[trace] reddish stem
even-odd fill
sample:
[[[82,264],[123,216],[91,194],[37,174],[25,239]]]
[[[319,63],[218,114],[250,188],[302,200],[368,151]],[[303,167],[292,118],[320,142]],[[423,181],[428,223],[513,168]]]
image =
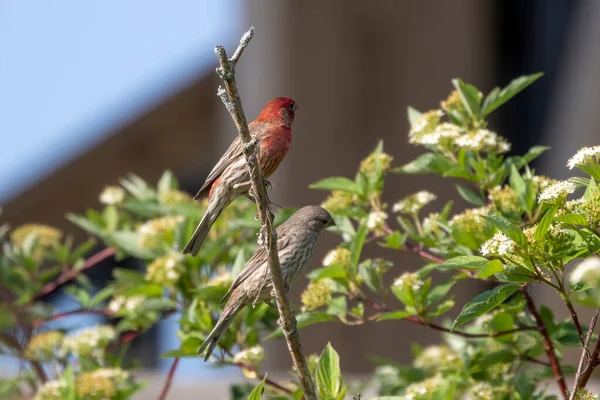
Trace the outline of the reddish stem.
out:
[[[179,363],[180,359],[179,357],[178,357],[174,359],[172,364],[167,375],[165,382],[161,391],[161,392],[158,397],[158,400],[165,400],[168,392],[172,383],[173,378]]]
[[[406,321],[447,333],[468,338],[484,338],[497,337],[518,332],[539,330],[535,327],[522,327],[509,330],[482,334],[477,334],[460,331],[452,330],[431,322],[424,320],[417,316],[408,316],[403,319]],[[391,311],[386,307],[381,305],[367,298],[359,296],[353,296],[356,300],[361,302],[381,313]]]
[[[540,315],[534,303],[532,298],[524,287],[522,290],[524,296],[529,310],[534,317],[539,331],[542,336],[545,349],[555,378],[556,378],[559,388],[564,399],[568,399],[566,383],[558,360],[556,354],[553,343]]]
[[[293,391],[270,379],[258,373],[255,368],[249,365],[245,364],[241,362],[233,362],[232,360],[231,364],[235,365],[241,368],[251,372],[256,373],[257,379],[262,380],[264,379],[266,384],[275,388],[287,394],[292,395]],[[228,349],[222,349],[226,354],[233,359],[233,355]]]
[[[115,255],[116,249],[112,247],[108,247],[97,253],[86,260],[82,268],[72,268],[64,272],[55,280],[44,285],[40,291],[32,300],[32,302],[37,301],[48,295],[67,283],[76,278],[82,271],[86,270],[111,257]]]
[[[74,315],[83,314],[93,314],[107,316],[112,316],[113,314],[110,310],[106,309],[97,310],[91,309],[77,309],[75,310],[67,311],[54,314],[48,317],[39,319],[32,322],[32,327],[36,328],[46,323]]]

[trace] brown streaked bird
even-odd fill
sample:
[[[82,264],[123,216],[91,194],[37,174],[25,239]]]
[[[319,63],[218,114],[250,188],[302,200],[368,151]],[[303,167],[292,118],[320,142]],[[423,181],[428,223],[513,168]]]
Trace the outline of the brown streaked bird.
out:
[[[195,199],[201,199],[208,196],[208,206],[205,214],[183,251],[184,254],[196,255],[212,226],[222,211],[232,202],[240,196],[247,196],[253,200],[249,194],[251,183],[241,142],[238,135],[209,174],[204,184],[195,197]],[[250,135],[258,141],[259,151],[258,158],[262,174],[266,180],[277,168],[289,150],[292,137],[291,126],[295,117],[296,107],[295,101],[289,98],[279,97],[269,101],[255,120],[249,124]]]
[[[283,278],[287,288],[294,284],[303,273],[310,261],[322,230],[336,224],[328,211],[319,206],[305,206],[292,215],[289,219],[277,228],[277,246]],[[209,358],[218,343],[219,339],[233,321],[237,313],[245,307],[265,300],[272,306],[271,300],[272,285],[268,263],[268,255],[265,247],[259,247],[232,284],[222,301],[229,298],[215,326],[202,345],[199,350],[199,355],[206,351],[205,361]]]

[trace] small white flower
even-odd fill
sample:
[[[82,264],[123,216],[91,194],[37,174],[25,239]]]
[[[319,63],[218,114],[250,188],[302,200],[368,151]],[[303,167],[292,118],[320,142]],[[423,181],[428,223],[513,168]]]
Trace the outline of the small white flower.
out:
[[[388,216],[387,213],[380,211],[374,211],[369,214],[367,218],[367,227],[372,230],[376,229],[381,228],[381,227]]]
[[[504,153],[510,151],[510,144],[502,137],[493,132],[486,129],[480,129],[460,136],[453,143],[459,147],[475,151],[487,151],[485,152],[495,151],[500,153]]]
[[[39,388],[32,400],[44,400],[57,399],[57,400],[62,398],[62,392],[67,386],[66,382],[62,380],[52,380],[47,382]]]
[[[414,291],[418,291],[424,284],[423,280],[419,279],[418,274],[414,273],[405,272],[394,281],[393,286],[401,287],[410,286]]]
[[[600,146],[595,146],[591,147],[584,147],[580,149],[577,153],[568,160],[567,167],[570,169],[572,169],[579,164],[597,164],[600,160]]]
[[[116,330],[111,325],[100,325],[79,330],[74,334],[66,338],[63,343],[63,350],[65,353],[69,352],[80,355],[87,355],[94,354],[98,355],[103,353],[106,345],[116,338],[117,334]]]
[[[430,192],[426,191],[420,191],[403,199],[394,204],[392,211],[397,213],[397,212],[410,214],[414,214],[418,212],[423,207],[436,199],[437,197],[436,195]]]
[[[600,258],[596,257],[589,257],[584,260],[577,265],[573,270],[570,275],[569,279],[572,285],[580,283],[586,283],[592,286],[597,286],[600,281]]]
[[[104,189],[99,198],[101,203],[108,205],[112,205],[121,203],[125,197],[125,191],[121,187],[115,186],[109,186]]]
[[[495,255],[501,256],[510,253],[514,249],[515,243],[503,233],[498,232],[490,239],[484,243],[481,247],[480,251],[484,256]]]
[[[555,200],[559,198],[563,198],[572,193],[576,190],[576,186],[574,183],[567,181],[559,181],[559,182],[552,184],[542,191],[538,198],[538,202],[547,202]]]

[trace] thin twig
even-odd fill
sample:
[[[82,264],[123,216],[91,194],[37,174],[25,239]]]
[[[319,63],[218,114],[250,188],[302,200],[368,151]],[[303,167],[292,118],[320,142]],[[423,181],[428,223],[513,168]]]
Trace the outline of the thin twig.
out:
[[[166,378],[165,382],[161,391],[157,399],[158,400],[165,400],[169,390],[172,383],[173,378],[177,368],[180,361],[180,357],[176,357],[173,362],[170,368]]]
[[[38,301],[56,290],[65,284],[76,278],[82,271],[86,270],[111,257],[115,254],[116,250],[112,247],[108,247],[97,253],[86,260],[82,268],[72,268],[61,274],[58,278],[43,286],[39,293],[33,297],[32,302]]]
[[[589,356],[588,347],[600,312],[600,308],[597,308],[591,320],[585,340],[578,366],[572,391],[570,395],[569,400],[574,400],[576,395],[577,390],[581,387],[579,386],[581,378],[582,378],[583,366],[585,362],[586,356]],[[590,359],[589,361],[588,368],[596,361],[594,359]]]
[[[265,380],[265,384],[266,384],[283,392],[290,395],[294,392],[293,391],[272,380],[264,375],[260,374],[255,368],[242,362],[237,362],[231,361],[231,365],[235,365],[252,373],[256,374],[256,378],[259,380]],[[234,356],[229,350],[223,348],[223,351],[233,360]]]
[[[564,399],[568,399],[567,388],[563,374],[558,360],[556,354],[553,343],[541,317],[534,303],[532,298],[527,291],[525,287],[521,291],[524,296],[529,310],[534,317],[540,333],[542,336],[544,345],[552,370]]]
[[[545,361],[539,360],[529,356],[522,356],[522,359],[529,362],[541,365],[548,367],[551,367],[550,363]]]
[[[67,311],[54,314],[45,318],[41,318],[33,321],[31,327],[36,328],[46,323],[67,317],[75,315],[84,314],[92,314],[106,316],[111,316],[115,313],[107,309],[74,309],[76,310]]]
[[[304,394],[308,400],[317,400],[316,393],[301,346],[298,334],[285,292],[285,287],[280,265],[277,249],[277,240],[276,233],[273,227],[273,215],[270,209],[270,203],[257,158],[257,145],[250,135],[241,100],[238,92],[232,63],[227,57],[225,49],[221,46],[217,46],[215,50],[220,66],[217,71],[225,83],[226,96],[221,89],[218,93],[232,117],[239,132],[240,139],[243,146],[249,172],[252,182],[252,189],[255,197],[261,226],[261,237],[269,255],[269,268],[278,309],[282,322],[282,326],[290,354],[299,377]],[[239,47],[235,52],[233,62],[237,62],[245,47],[247,47],[255,31],[251,28],[242,38]]]
[[[446,260],[441,257],[435,255],[426,251],[419,246],[407,243],[404,246],[407,251],[412,252],[418,255],[423,258],[440,264],[444,262]]]
[[[584,335],[579,321],[578,316],[574,308],[572,303],[566,295],[563,298],[567,307],[569,310],[571,317],[578,332],[581,342],[583,346],[587,346],[585,344]]]
[[[535,331],[539,329],[535,327],[522,327],[509,330],[480,334],[470,333],[462,331],[452,330],[431,322],[422,319],[417,316],[409,316],[402,319],[404,320],[419,325],[450,334],[467,338],[489,338],[498,337],[514,333],[528,331]],[[385,307],[367,298],[359,296],[354,296],[353,298],[358,301],[362,302],[368,306],[379,311],[381,313],[390,311]]]

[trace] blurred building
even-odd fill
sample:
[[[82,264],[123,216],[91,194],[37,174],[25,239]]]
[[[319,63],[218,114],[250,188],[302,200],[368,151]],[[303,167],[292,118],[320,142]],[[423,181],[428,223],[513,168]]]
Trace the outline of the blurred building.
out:
[[[242,22],[232,34],[236,38],[252,23],[257,34],[237,67],[239,85],[247,116],[252,120],[268,99],[278,96],[294,97],[298,104],[292,149],[272,180],[274,187],[271,196],[276,203],[291,206],[321,203],[324,193],[308,189],[309,184],[329,175],[353,176],[360,160],[383,138],[386,151],[394,156],[396,166],[410,161],[420,152],[407,143],[407,105],[423,110],[434,108],[452,90],[450,80],[458,76],[486,91],[521,74],[547,70],[547,76],[496,114],[491,127],[512,140],[517,153],[536,143],[557,144],[551,155],[536,165],[552,174],[566,173],[561,168],[580,145],[596,143],[597,109],[600,99],[594,72],[600,64],[600,51],[592,45],[600,35],[597,23],[600,4],[591,1],[521,2],[482,2],[477,0],[404,2],[392,1],[272,2],[264,0],[246,3]],[[211,68],[206,68],[178,92],[111,132],[106,139],[36,184],[10,199],[3,207],[3,218],[14,224],[36,220],[76,232],[64,219],[65,212],[79,212],[98,205],[97,196],[101,189],[130,172],[155,181],[165,168],[174,171],[187,191],[194,192],[237,132],[215,94],[219,82]],[[370,355],[408,361],[411,341],[437,341],[438,334],[402,321],[392,321],[378,324],[349,327],[323,324],[300,331],[307,352],[318,352],[329,340],[343,355],[343,370],[358,373],[372,370]],[[441,197],[456,198],[452,184],[433,177],[390,176],[384,198],[391,203],[402,196],[424,188],[434,189]],[[422,265],[414,255],[399,254],[372,246],[367,252],[384,252],[396,262],[389,279]],[[269,343],[268,368],[287,368],[290,364],[284,341]],[[314,266],[336,239],[331,236],[320,243]],[[459,304],[480,288],[463,284]]]

